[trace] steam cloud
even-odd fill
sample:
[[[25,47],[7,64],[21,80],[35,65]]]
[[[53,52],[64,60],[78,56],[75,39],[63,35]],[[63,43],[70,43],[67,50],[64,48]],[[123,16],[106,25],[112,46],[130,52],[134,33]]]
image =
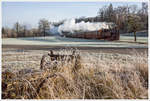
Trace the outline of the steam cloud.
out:
[[[105,22],[99,22],[95,23],[85,22],[83,21],[79,23],[75,23],[75,19],[70,19],[68,20],[67,20],[61,25],[57,27],[53,27],[51,28],[51,32],[56,33],[62,34],[62,32],[68,32],[73,33],[77,31],[84,31],[82,32],[89,31],[96,31],[100,29],[106,29],[110,28],[109,24]]]

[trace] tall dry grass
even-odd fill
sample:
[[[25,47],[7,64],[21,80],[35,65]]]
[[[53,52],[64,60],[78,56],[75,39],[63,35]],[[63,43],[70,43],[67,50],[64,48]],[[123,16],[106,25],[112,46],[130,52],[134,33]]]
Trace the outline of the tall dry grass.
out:
[[[2,98],[5,99],[147,99],[148,97],[148,59],[147,54],[140,54],[133,51],[132,55],[110,54],[106,54],[102,53],[98,54],[94,53],[81,53],[78,51],[81,57],[80,64],[76,69],[73,61],[67,61],[67,57],[65,61],[57,61],[57,68],[50,69],[44,70],[29,70],[25,69],[16,73],[10,70],[6,70],[6,71],[2,73]],[[71,53],[71,51],[62,50],[58,54],[67,54]]]

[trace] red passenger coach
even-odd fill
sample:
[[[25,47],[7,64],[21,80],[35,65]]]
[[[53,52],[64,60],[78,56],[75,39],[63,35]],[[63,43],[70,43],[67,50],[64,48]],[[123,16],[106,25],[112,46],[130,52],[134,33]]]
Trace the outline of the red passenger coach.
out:
[[[97,31],[93,31],[83,32],[74,32],[76,33],[63,32],[63,33],[66,37],[77,38],[92,39],[98,39],[111,40],[111,41],[115,40],[119,40],[120,36],[119,31],[117,27],[113,27],[115,28],[107,29],[101,29]]]

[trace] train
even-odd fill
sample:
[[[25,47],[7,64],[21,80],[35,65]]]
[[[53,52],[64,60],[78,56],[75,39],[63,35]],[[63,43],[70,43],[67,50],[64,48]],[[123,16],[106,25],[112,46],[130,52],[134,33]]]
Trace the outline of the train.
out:
[[[114,27],[112,28],[106,29],[102,29],[95,31],[88,31],[84,32],[80,31],[77,31],[73,33],[67,32],[62,32],[63,34],[63,36],[73,38],[77,38],[92,39],[101,39],[113,41],[114,40],[119,40],[120,36],[119,30],[118,27]]]

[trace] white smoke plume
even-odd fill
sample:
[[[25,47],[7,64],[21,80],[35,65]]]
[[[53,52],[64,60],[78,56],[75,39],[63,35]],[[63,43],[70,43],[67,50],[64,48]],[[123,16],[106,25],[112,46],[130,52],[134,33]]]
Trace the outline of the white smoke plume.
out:
[[[56,27],[52,25],[50,27],[50,33],[54,35],[56,35],[60,34],[58,31],[58,27]]]
[[[102,29],[109,29],[109,27],[110,27],[108,23],[104,22],[90,23],[92,22],[85,22],[83,21],[79,23],[75,23],[75,19],[68,19],[70,20],[66,20],[63,24],[56,28],[55,27],[55,32],[60,32],[58,33],[61,34],[63,33],[61,32],[67,32],[74,33],[78,31],[86,32],[87,31],[96,31]],[[54,30],[53,28],[52,30]],[[56,30],[57,28],[57,31]]]

